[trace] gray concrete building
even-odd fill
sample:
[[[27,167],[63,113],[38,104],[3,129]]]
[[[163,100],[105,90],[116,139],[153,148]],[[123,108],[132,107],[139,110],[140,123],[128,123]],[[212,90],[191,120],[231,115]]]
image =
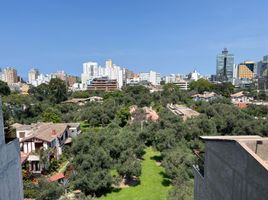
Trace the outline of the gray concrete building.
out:
[[[15,138],[15,139],[5,137],[3,118],[1,97],[0,100],[0,200],[22,200],[23,198],[23,186],[21,169],[20,156],[19,140]]]
[[[194,166],[195,185],[194,192],[195,200],[268,200],[268,138],[263,138],[259,136],[202,136],[201,138],[205,143],[205,153],[203,163],[199,161],[199,165]]]

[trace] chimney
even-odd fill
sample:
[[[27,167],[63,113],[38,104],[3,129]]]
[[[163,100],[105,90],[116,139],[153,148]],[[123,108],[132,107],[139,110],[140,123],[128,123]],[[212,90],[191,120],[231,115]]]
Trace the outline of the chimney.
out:
[[[52,136],[56,136],[57,134],[55,129],[53,129],[52,132]]]

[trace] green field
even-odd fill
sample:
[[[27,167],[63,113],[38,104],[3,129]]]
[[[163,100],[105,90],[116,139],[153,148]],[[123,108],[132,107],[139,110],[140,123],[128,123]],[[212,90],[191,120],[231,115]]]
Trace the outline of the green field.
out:
[[[119,191],[115,191],[101,198],[101,200],[166,200],[167,195],[168,191],[171,187],[169,184],[169,180],[165,177],[164,172],[164,168],[160,166],[157,166],[155,159],[160,155],[159,152],[154,151],[152,148],[146,148],[144,158],[142,162],[142,173],[140,177],[140,184],[132,187],[121,189]]]

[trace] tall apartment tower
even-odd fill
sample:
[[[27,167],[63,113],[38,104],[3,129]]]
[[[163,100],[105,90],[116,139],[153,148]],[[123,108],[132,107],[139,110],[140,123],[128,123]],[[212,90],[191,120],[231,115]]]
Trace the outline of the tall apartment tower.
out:
[[[226,47],[222,52],[222,53],[217,55],[216,62],[216,70],[217,80],[223,82],[229,82],[233,83],[233,75],[234,59],[234,55],[229,53]]]
[[[17,70],[11,67],[6,67],[8,68],[5,68],[3,72],[4,80],[6,82],[9,84],[17,83],[18,81]]]
[[[34,82],[38,79],[39,71],[38,69],[32,68],[28,73],[28,82],[31,84]]]
[[[94,78],[99,77],[99,67],[97,62],[86,62],[88,63],[83,63],[83,73],[81,75],[81,80],[83,84],[86,84],[89,80]]]
[[[106,59],[105,65],[106,69],[107,67],[112,68],[113,67],[113,63],[111,59],[107,60]]]
[[[20,152],[19,141],[17,138],[15,139],[5,137],[4,128],[2,109],[2,102],[0,97],[0,199],[7,200],[23,200],[23,187],[21,167],[20,158]]]

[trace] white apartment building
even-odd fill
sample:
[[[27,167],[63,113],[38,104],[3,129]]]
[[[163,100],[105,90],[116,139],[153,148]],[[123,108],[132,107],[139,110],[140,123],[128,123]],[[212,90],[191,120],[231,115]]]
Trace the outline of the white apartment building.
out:
[[[45,74],[39,74],[37,77],[37,79],[33,81],[32,82],[31,84],[36,87],[44,83],[47,84],[48,84],[53,77],[52,74],[48,74],[44,75]]]
[[[87,84],[89,80],[91,80],[92,79],[100,76],[100,70],[97,62],[86,62],[88,63],[83,63],[83,73],[81,74],[81,78],[82,84]]]
[[[31,84],[35,81],[37,80],[39,74],[39,70],[34,68],[32,68],[28,73],[28,82]]]
[[[124,68],[122,68],[119,66],[112,63],[112,60],[107,60],[106,63],[105,67],[103,67],[99,66],[97,62],[88,62],[83,64],[83,72],[81,75],[81,80],[85,90],[91,79],[103,77],[107,77],[110,79],[116,79],[118,83],[118,88],[120,88],[123,86],[124,78],[123,73],[124,75]]]
[[[203,78],[203,76],[195,70],[189,74],[189,79],[193,81],[197,81],[199,79]]]
[[[160,85],[161,78],[160,73],[158,73],[154,71],[149,71],[151,72],[142,72],[138,75],[140,75],[140,81],[146,81],[152,84],[153,85]]]

